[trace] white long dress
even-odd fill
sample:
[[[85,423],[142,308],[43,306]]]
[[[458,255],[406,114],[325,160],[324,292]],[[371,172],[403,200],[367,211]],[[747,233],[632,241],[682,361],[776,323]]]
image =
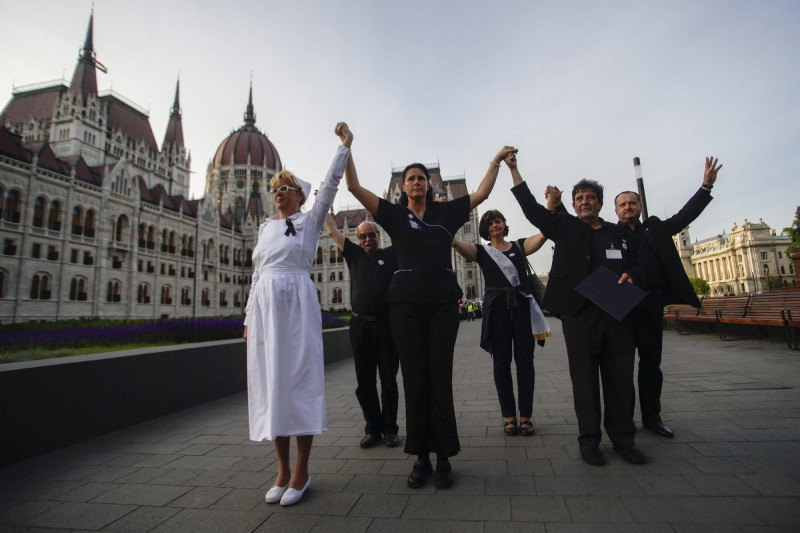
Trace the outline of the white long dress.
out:
[[[313,435],[325,432],[327,423],[324,389],[324,369],[320,306],[315,287],[310,274],[324,220],[332,203],[349,156],[349,149],[341,145],[309,211],[297,213],[291,216],[296,235],[285,235],[287,228],[286,219],[270,218],[260,226],[258,238],[253,254],[253,274],[249,298],[246,307],[248,382],[248,399],[250,440],[273,440],[279,436]]]

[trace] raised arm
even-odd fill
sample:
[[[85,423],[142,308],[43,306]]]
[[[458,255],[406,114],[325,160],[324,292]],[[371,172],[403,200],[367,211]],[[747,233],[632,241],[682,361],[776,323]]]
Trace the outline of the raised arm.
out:
[[[359,202],[372,214],[375,216],[377,213],[379,202],[379,197],[369,190],[365,188],[360,184],[353,159],[352,152],[345,168],[345,179],[347,186],[349,192],[354,195]]]
[[[477,247],[475,244],[469,243],[456,239],[454,239],[452,245],[453,249],[458,253],[465,258],[470,261],[475,261],[477,258]]]
[[[705,168],[702,185],[683,207],[674,215],[664,221],[664,228],[670,235],[674,235],[678,233],[693,222],[702,212],[712,200],[711,194],[711,190],[717,178],[717,174],[723,165],[717,165],[718,160],[712,156],[705,159]]]
[[[325,229],[337,245],[340,250],[344,251],[344,242],[346,237],[339,230],[337,226],[335,221],[330,213],[328,213],[325,219],[324,226]]]
[[[545,192],[546,204],[547,209],[553,212],[557,212],[557,209],[560,205],[564,211],[562,200],[561,198],[562,193],[558,187],[550,185],[548,185]]]
[[[515,154],[518,150],[511,146],[506,146],[489,162],[489,167],[485,175],[478,188],[475,192],[470,194],[470,210],[475,208],[488,198],[495,184],[501,164],[509,154]]]
[[[524,248],[525,255],[530,255],[536,252],[543,246],[547,239],[541,232],[525,239],[523,248]]]
[[[556,233],[558,224],[556,215],[537,202],[535,198],[522,178],[518,168],[516,154],[512,153],[507,156],[505,160],[511,171],[512,178],[514,185],[512,192],[520,205],[526,218],[546,236],[550,236],[551,239]]]

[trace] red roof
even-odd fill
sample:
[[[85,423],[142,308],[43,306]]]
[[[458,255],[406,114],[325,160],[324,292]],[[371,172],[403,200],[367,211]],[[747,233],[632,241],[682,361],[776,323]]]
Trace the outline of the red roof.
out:
[[[101,101],[108,104],[108,117],[109,125],[112,131],[120,130],[130,138],[138,141],[142,141],[150,148],[157,152],[159,151],[152,129],[150,125],[148,116],[118,99],[112,94],[101,96]]]
[[[44,144],[38,154],[38,167],[42,168],[64,175],[69,175],[69,165],[63,161],[58,159],[49,144]]]
[[[14,134],[4,126],[0,126],[0,154],[16,160],[28,163],[32,161],[31,153],[26,149],[22,147],[21,140],[21,136]]]
[[[343,229],[346,220],[348,228],[354,228],[365,221],[370,221],[374,222],[374,219],[370,213],[365,209],[354,209],[352,210],[344,210],[339,212],[333,216],[335,222],[339,229]]]
[[[101,186],[102,184],[102,175],[97,170],[90,168],[81,155],[75,165],[75,177],[81,180],[94,185]]]
[[[165,150],[170,145],[179,148],[184,147],[184,140],[182,126],[181,113],[179,101],[179,82],[178,80],[173,106],[171,109],[170,117],[162,146]]]
[[[221,143],[215,155],[213,164],[217,167],[235,164],[247,164],[249,155],[251,165],[260,166],[265,165],[269,168],[278,171],[282,169],[280,158],[276,149],[266,136],[256,128],[244,127],[233,133]]]
[[[46,119],[50,121],[54,113],[56,101],[59,95],[68,89],[66,85],[60,84],[54,86],[23,92],[19,92],[13,95],[11,100],[0,115],[0,123],[5,123],[7,122],[16,126],[20,126],[25,123],[32,117],[38,120]]]

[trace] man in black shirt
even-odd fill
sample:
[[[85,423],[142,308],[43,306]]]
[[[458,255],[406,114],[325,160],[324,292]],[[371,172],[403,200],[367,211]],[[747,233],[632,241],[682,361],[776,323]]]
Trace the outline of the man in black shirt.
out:
[[[350,335],[354,358],[357,382],[356,394],[366,422],[365,435],[359,445],[364,448],[373,447],[383,437],[387,446],[394,447],[400,443],[397,424],[398,392],[396,377],[399,366],[399,360],[395,352],[389,321],[389,305],[386,301],[386,295],[394,273],[397,269],[397,260],[393,247],[379,249],[380,234],[378,226],[372,222],[363,222],[356,229],[360,247],[354,244],[340,232],[332,216],[327,215],[325,228],[342,251],[350,272],[350,287],[352,315],[350,322]],[[376,369],[381,382],[381,400],[379,400],[376,384]]]
[[[699,308],[700,303],[687,276],[672,238],[695,220],[712,200],[711,192],[721,165],[717,165],[718,160],[709,156],[705,162],[705,169],[702,185],[678,213],[665,220],[652,216],[640,223],[642,210],[639,195],[631,191],[621,192],[615,199],[615,211],[627,239],[639,245],[646,245],[652,247],[658,268],[659,278],[658,286],[644,299],[631,314],[636,329],[636,344],[639,354],[638,383],[642,422],[644,427],[663,437],[672,438],[675,433],[662,422],[660,399],[663,381],[663,376],[660,367],[662,353],[663,307],[670,304],[688,304]],[[635,408],[635,397],[631,407]]]
[[[605,459],[599,447],[601,419],[615,451],[632,464],[643,464],[646,458],[635,445],[634,437],[636,430],[630,409],[634,355],[634,331],[629,317],[619,322],[574,290],[594,269],[604,265],[620,276],[620,283],[634,279],[640,285],[646,280],[646,269],[636,251],[625,241],[621,229],[599,217],[603,201],[603,188],[595,181],[583,180],[574,186],[572,193],[576,217],[563,212],[553,213],[536,201],[515,166],[511,171],[515,186],[512,190],[528,220],[556,245],[543,307],[560,316],[567,349],[574,402],[579,428],[579,449],[581,457],[587,463],[597,466],[605,464]],[[602,418],[600,377],[603,383],[602,392],[605,411]]]

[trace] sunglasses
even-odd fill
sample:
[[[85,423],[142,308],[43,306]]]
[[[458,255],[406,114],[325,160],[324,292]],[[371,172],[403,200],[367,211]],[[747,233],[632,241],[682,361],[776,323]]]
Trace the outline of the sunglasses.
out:
[[[285,193],[289,191],[289,190],[300,191],[300,189],[295,187],[292,187],[287,185],[283,185],[283,186],[278,187],[271,190],[270,192],[273,196],[278,194],[279,193]]]
[[[368,232],[370,233],[358,234],[357,237],[361,240],[365,240],[369,238],[373,239],[377,238],[377,233],[375,232]]]

